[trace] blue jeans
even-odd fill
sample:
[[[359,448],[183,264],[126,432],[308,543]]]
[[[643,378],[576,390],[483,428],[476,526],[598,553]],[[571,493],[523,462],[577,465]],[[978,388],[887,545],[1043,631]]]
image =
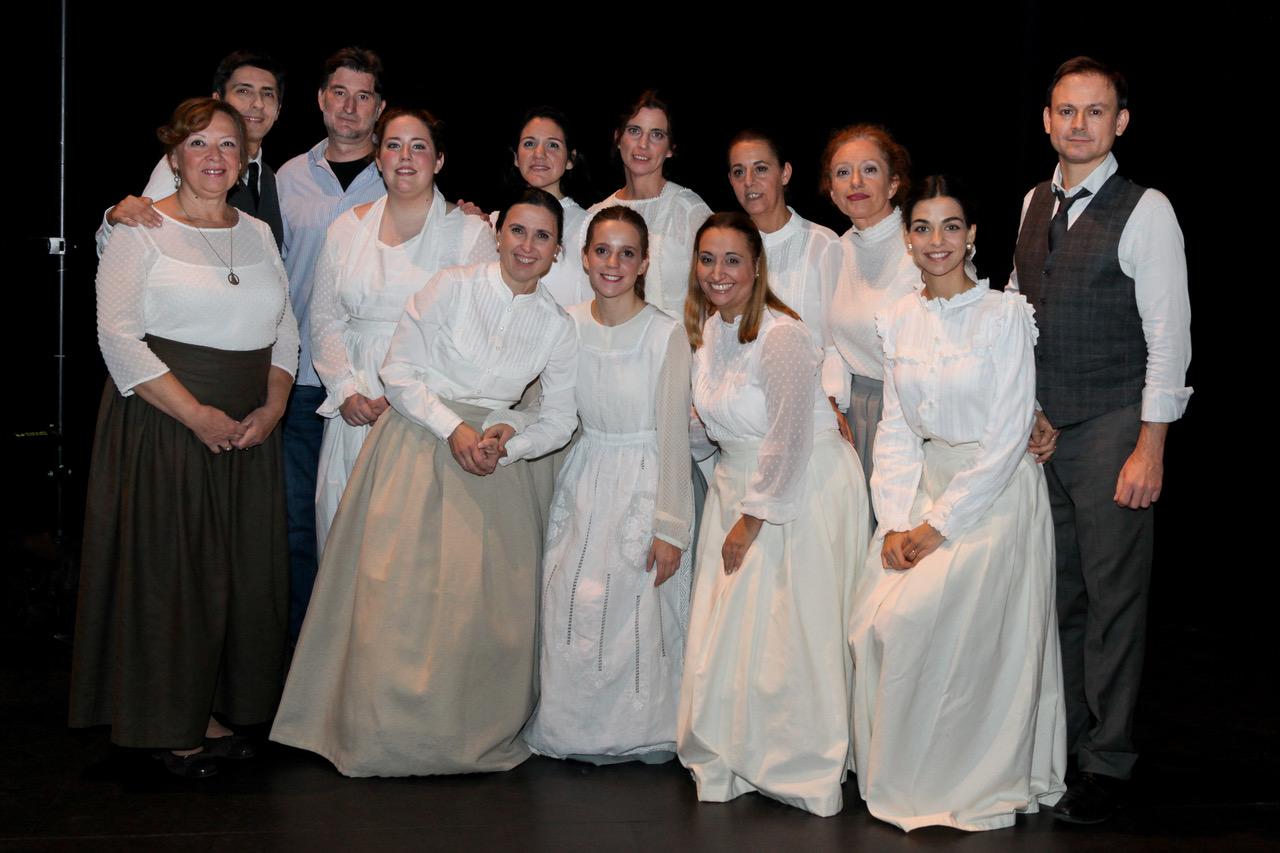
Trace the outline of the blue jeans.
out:
[[[323,387],[294,385],[283,420],[284,476],[290,562],[290,594],[289,637],[291,643],[295,643],[299,635],[318,568],[315,511],[315,498],[318,463],[325,420],[315,413],[326,397]]]

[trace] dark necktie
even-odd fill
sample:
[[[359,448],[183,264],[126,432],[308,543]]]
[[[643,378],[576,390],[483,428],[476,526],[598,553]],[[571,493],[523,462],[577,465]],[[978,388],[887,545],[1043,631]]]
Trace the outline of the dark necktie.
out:
[[[1073,203],[1092,195],[1088,189],[1082,188],[1073,196],[1067,197],[1061,189],[1055,188],[1053,191],[1058,201],[1058,209],[1049,226],[1048,239],[1049,252],[1052,254],[1055,248],[1066,236],[1068,229],[1068,213]]]
[[[247,183],[254,205],[254,214],[256,214],[260,203],[260,193],[259,184],[260,164],[256,161],[248,163],[247,178]]]

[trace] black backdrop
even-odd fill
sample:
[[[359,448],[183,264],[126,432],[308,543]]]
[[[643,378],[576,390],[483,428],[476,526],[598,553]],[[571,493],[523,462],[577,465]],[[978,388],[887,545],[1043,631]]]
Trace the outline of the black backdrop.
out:
[[[597,186],[587,205],[620,185],[620,169],[610,158],[610,131],[617,114],[643,87],[658,86],[674,103],[678,152],[672,175],[721,210],[735,206],[725,177],[724,142],[740,126],[764,124],[781,129],[795,167],[790,201],[804,215],[842,231],[847,226],[817,188],[817,159],[830,129],[858,120],[885,122],[913,153],[916,175],[945,170],[964,174],[980,189],[979,264],[994,283],[1007,277],[1021,198],[1055,163],[1040,122],[1044,85],[1056,65],[1073,54],[1086,53],[1117,65],[1130,77],[1132,123],[1115,150],[1126,175],[1169,194],[1186,235],[1194,319],[1193,401],[1186,417],[1173,428],[1160,516],[1154,615],[1158,622],[1207,631],[1217,661],[1262,658],[1251,623],[1271,616],[1265,596],[1240,594],[1241,580],[1255,590],[1267,537],[1249,534],[1275,514],[1247,503],[1247,486],[1260,475],[1267,442],[1246,428],[1259,395],[1234,393],[1233,371],[1255,381],[1261,369],[1245,355],[1248,306],[1269,301],[1250,292],[1266,263],[1243,265],[1251,250],[1264,260],[1272,228],[1244,238],[1245,211],[1268,164],[1255,161],[1250,116],[1268,108],[1263,55],[1251,35],[1274,29],[1274,15],[1217,22],[1181,17],[1168,5],[1106,9],[1107,20],[1075,27],[1068,8],[1026,1],[976,11],[958,4],[788,5],[753,12],[741,5],[701,14],[668,3],[593,7],[462,5],[454,18],[427,4],[265,6],[72,3],[69,25],[68,235],[66,440],[69,534],[77,533],[96,408],[104,375],[94,336],[92,234],[106,205],[141,187],[160,153],[153,131],[183,97],[206,93],[216,60],[233,48],[252,45],[276,56],[287,69],[283,112],[264,149],[273,167],[314,144],[324,134],[315,103],[321,60],[344,44],[360,44],[382,53],[389,102],[426,106],[448,123],[448,153],[440,181],[446,195],[497,205],[515,122],[528,105],[556,103],[574,119]],[[9,433],[42,428],[55,417],[56,269],[40,240],[56,233],[59,12],[50,2],[10,33],[18,52],[6,106],[11,175],[9,257],[18,256],[17,276],[9,279]],[[10,537],[48,526],[52,513],[52,445],[42,438],[9,439]],[[1093,15],[1104,7],[1076,2]]]

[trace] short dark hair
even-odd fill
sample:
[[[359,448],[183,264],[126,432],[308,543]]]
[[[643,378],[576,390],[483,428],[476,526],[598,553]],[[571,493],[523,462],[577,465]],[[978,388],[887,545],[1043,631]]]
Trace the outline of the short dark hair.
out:
[[[277,102],[283,102],[284,75],[282,66],[268,55],[248,50],[237,50],[227,55],[221,60],[214,73],[211,91],[218,93],[223,99],[227,96],[226,86],[236,70],[244,66],[249,66],[258,68],[274,76]]]
[[[421,122],[427,127],[437,157],[445,152],[444,123],[427,110],[421,108],[401,106],[386,109],[379,118],[374,127],[373,134],[375,145],[381,146],[386,127],[396,118],[407,116],[413,117]]]
[[[582,250],[584,254],[589,251],[594,230],[599,223],[610,221],[616,221],[628,224],[635,228],[639,235],[640,251],[643,258],[649,258],[649,238],[647,224],[641,215],[631,208],[623,205],[612,205],[597,212],[589,223]],[[639,274],[633,288],[635,293],[640,299],[645,299],[645,275]]]
[[[333,75],[338,69],[343,68],[359,73],[366,73],[372,76],[375,95],[383,97],[382,75],[383,71],[383,64],[378,54],[371,50],[355,46],[350,46],[341,49],[327,59],[324,64],[321,90],[327,88]]]
[[[767,146],[780,167],[789,162],[777,135],[771,131],[759,128],[747,128],[737,132],[730,140],[726,149],[726,155],[736,144],[752,141],[761,142]]]
[[[1047,88],[1045,98],[1045,107],[1052,107],[1053,90],[1064,77],[1075,74],[1097,74],[1108,80],[1116,94],[1118,111],[1127,109],[1128,91],[1127,80],[1121,72],[1099,61],[1087,56],[1077,56],[1067,60],[1057,68]]]
[[[197,132],[205,130],[210,124],[215,113],[220,112],[228,116],[234,124],[238,139],[239,175],[243,175],[248,163],[248,153],[246,143],[246,131],[243,119],[237,110],[224,101],[210,97],[199,97],[185,100],[175,109],[169,122],[157,129],[157,137],[165,147],[166,158],[171,157],[188,137]]]
[[[954,175],[938,174],[928,176],[914,186],[902,207],[903,220],[908,228],[912,220],[912,214],[915,206],[922,201],[937,198],[952,198],[959,204],[966,225],[975,225],[980,211],[974,199],[967,190],[966,181]]]
[[[524,204],[544,208],[553,214],[557,229],[557,243],[563,243],[563,208],[559,200],[549,192],[536,187],[527,187],[500,210],[495,226],[495,230],[501,230],[508,214],[514,206]]]
[[[558,125],[563,133],[567,157],[567,165],[572,164],[572,169],[567,168],[560,180],[560,189],[564,195],[572,197],[575,191],[586,190],[590,183],[586,160],[575,144],[577,136],[566,115],[556,107],[548,106],[540,106],[527,110],[516,129],[516,136],[512,147],[513,159],[507,173],[507,181],[514,192],[527,185],[514,162],[523,130],[534,119],[541,118],[551,121]]]

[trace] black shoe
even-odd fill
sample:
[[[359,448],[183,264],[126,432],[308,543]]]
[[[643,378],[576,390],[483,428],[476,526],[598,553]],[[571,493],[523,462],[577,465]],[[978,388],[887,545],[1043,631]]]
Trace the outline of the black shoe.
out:
[[[203,742],[204,754],[223,759],[236,760],[250,759],[256,757],[256,751],[251,740],[247,736],[232,734],[216,738],[205,738]]]
[[[1112,817],[1124,802],[1127,781],[1085,771],[1080,773],[1078,778],[1054,807],[1052,814],[1056,818],[1070,823],[1095,824],[1103,822]]]
[[[204,751],[183,755],[177,755],[170,751],[164,750],[153,753],[153,758],[161,761],[167,771],[178,777],[189,779],[203,779],[211,777],[217,774],[217,763],[208,752]]]

